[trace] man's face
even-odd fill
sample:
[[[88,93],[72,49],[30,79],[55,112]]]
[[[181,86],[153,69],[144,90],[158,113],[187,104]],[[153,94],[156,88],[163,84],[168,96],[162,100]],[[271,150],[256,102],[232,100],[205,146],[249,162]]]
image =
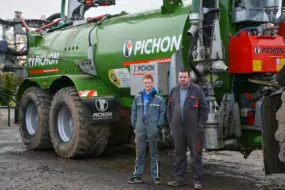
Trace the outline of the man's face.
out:
[[[143,82],[144,87],[146,91],[151,91],[153,87],[153,81],[150,79],[144,79]]]
[[[190,83],[190,77],[189,77],[187,72],[179,72],[178,78],[179,84],[183,87],[187,87]]]

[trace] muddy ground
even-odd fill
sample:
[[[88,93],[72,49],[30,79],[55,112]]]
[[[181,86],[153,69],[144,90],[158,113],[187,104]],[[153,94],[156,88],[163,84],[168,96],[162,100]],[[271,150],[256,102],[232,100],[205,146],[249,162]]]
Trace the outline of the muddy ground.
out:
[[[67,160],[59,157],[52,151],[29,151],[22,145],[17,126],[13,125],[10,127],[7,126],[7,112],[0,110],[0,190],[9,189],[37,189],[53,189],[57,190],[66,189],[82,189],[80,190],[91,189],[107,190],[116,189],[134,189],[138,190],[151,189],[149,190],[162,189],[192,189],[192,185],[191,180],[188,180],[187,186],[175,188],[168,187],[166,183],[172,179],[173,166],[171,157],[169,155],[169,150],[164,150],[161,152],[162,162],[161,177],[163,184],[159,186],[153,184],[149,174],[149,162],[147,162],[144,179],[144,184],[134,185],[127,184],[126,181],[130,178],[133,171],[135,153],[133,147],[124,146],[108,147],[106,151],[101,157],[81,160]],[[205,152],[204,157],[205,176],[204,185],[204,189],[215,190],[236,190],[275,189],[285,189],[285,175],[264,176],[261,151],[254,151],[246,161],[239,152],[222,151],[220,152]],[[189,170],[189,179],[192,174]]]

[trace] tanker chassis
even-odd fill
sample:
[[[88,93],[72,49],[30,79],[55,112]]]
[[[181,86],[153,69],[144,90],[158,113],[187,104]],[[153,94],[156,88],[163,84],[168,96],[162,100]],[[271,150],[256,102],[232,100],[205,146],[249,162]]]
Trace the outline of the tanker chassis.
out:
[[[71,158],[101,155],[108,144],[117,143],[132,143],[133,139],[132,127],[130,123],[130,110],[134,96],[141,88],[140,84],[142,76],[147,73],[153,75],[156,81],[155,86],[167,101],[170,89],[177,84],[177,73],[180,68],[189,68],[191,77],[191,81],[201,86],[205,93],[210,111],[204,130],[205,134],[205,149],[210,151],[229,150],[241,151],[245,158],[256,148],[263,148],[265,174],[284,173],[285,151],[285,97],[284,89],[285,82],[285,47],[284,0],[279,9],[279,0],[263,0],[259,1],[241,0],[164,0],[160,9],[130,14],[125,12],[115,15],[106,14],[92,18],[84,18],[86,11],[93,7],[115,5],[115,0],[68,0],[68,10],[65,14],[66,1],[62,0],[62,12],[47,19],[49,23],[34,30],[30,29],[21,15],[17,13],[17,18],[22,21],[28,40],[27,46],[28,52],[26,64],[24,68],[27,76],[18,89],[16,97],[17,105],[15,121],[19,126],[23,142],[29,149],[44,149],[53,148],[60,157]],[[171,144],[168,123],[162,133],[163,145]],[[281,11],[281,16],[276,16],[278,11]]]

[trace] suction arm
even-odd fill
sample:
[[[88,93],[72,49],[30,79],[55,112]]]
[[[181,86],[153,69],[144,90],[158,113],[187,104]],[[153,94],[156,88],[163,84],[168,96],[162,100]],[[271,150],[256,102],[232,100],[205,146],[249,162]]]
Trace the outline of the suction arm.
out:
[[[201,0],[201,4],[200,5],[200,0],[193,0],[192,3],[192,10],[189,16],[189,20],[190,20],[191,27],[188,32],[188,35],[193,36],[197,33],[198,29],[199,21],[200,23],[203,19],[202,20],[202,15],[200,14],[201,10],[201,5],[203,0]]]
[[[223,60],[224,59],[224,55],[221,37],[220,30],[219,20],[219,16],[218,12],[220,11],[219,6],[219,1],[217,0],[215,2],[215,8],[202,8],[203,0],[193,0],[192,6],[192,10],[189,16],[189,20],[191,25],[190,30],[189,28],[188,33],[192,38],[191,45],[189,49],[188,56],[188,63],[192,70],[191,75],[195,80],[202,77],[210,71],[210,70],[215,73],[226,72],[228,71],[228,67],[226,65]],[[211,44],[209,48],[210,50],[209,60],[205,60],[205,48],[203,42],[203,29],[209,26],[213,27],[213,32],[211,36]],[[216,12],[216,14],[213,25],[203,26],[203,20],[204,15],[212,12]],[[194,66],[194,62],[200,62],[203,61],[208,62],[205,64],[200,64],[200,69],[198,66]]]

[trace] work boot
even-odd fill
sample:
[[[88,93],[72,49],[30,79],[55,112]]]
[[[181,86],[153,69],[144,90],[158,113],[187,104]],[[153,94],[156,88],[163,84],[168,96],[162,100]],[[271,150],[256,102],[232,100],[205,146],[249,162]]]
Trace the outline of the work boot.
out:
[[[186,184],[184,183],[180,182],[176,180],[168,182],[168,185],[173,187],[182,186]]]
[[[155,178],[154,181],[154,183],[158,185],[162,183],[159,178]]]
[[[142,181],[140,177],[134,177],[136,176],[132,177],[129,181],[126,181],[130,184],[142,183]]]
[[[200,181],[194,181],[194,189],[202,189],[202,185]]]

